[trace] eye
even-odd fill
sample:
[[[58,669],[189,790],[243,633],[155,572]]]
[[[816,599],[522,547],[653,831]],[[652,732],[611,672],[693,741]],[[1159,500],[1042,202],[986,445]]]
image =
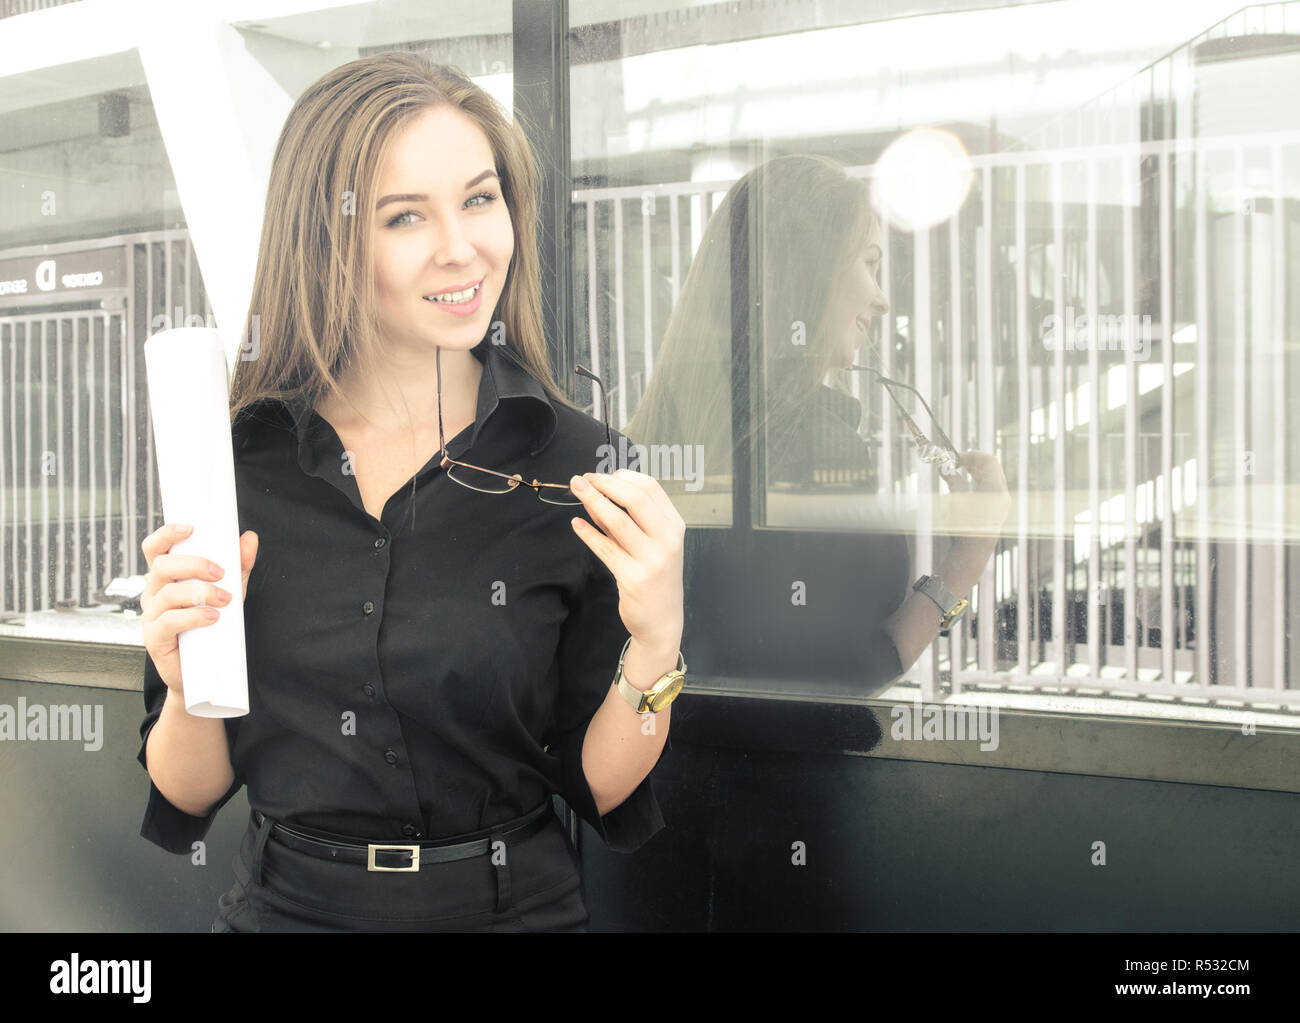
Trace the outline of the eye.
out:
[[[473,204],[471,208],[489,205],[499,197],[493,192],[485,191],[476,194],[467,201],[467,205]],[[412,221],[402,221],[405,216],[419,216],[418,211],[411,209],[405,209],[387,222],[387,227],[404,226]],[[474,203],[475,199],[483,199],[483,203]]]

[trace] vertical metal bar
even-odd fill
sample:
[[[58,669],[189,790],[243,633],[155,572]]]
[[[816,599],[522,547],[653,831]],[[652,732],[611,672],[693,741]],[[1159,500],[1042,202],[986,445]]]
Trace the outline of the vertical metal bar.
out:
[[[615,354],[610,357],[617,359],[617,412],[615,422],[616,428],[621,429],[627,420],[626,393],[626,379],[627,365],[626,352],[624,266],[624,245],[623,200],[617,197],[613,199],[614,219],[614,268],[613,272],[615,299]]]
[[[66,469],[65,448],[64,397],[67,393],[63,368],[62,319],[55,315],[48,323],[53,327],[55,348],[56,440],[55,463],[55,478],[57,485],[57,516],[58,520],[55,561],[56,583],[53,598],[59,602],[67,599],[66,569],[67,557],[67,530],[65,473]]]
[[[78,337],[85,336],[87,357],[86,379],[87,385],[87,432],[86,436],[88,476],[87,484],[88,506],[87,518],[88,532],[86,547],[88,558],[85,575],[86,599],[90,600],[98,586],[98,561],[97,546],[99,534],[97,521],[98,495],[98,465],[96,459],[98,448],[98,438],[96,414],[96,397],[98,393],[94,339],[88,318],[79,314],[75,320]]]
[[[134,243],[127,247],[127,275],[128,313],[134,325],[136,302],[141,301],[143,308],[143,319],[146,338],[152,333],[151,309],[147,298],[141,299],[136,288],[143,287],[147,297],[150,287],[147,256],[147,246]],[[151,529],[161,518],[156,482],[157,473],[155,464],[154,441],[150,405],[145,401],[146,488],[146,529]],[[142,248],[146,255],[143,281],[135,273],[136,255]],[[136,564],[141,565],[143,558],[142,553]]]
[[[1132,340],[1135,336],[1134,239],[1135,184],[1139,173],[1139,156],[1135,153],[1132,158],[1122,157],[1119,162],[1119,172],[1122,178],[1121,221],[1122,230],[1124,327],[1121,333],[1123,355],[1125,366],[1126,396],[1124,412],[1125,481],[1124,494],[1124,517],[1125,602],[1123,626],[1126,678],[1130,683],[1138,680],[1137,587],[1137,525],[1136,521],[1138,446],[1138,372]],[[1098,336],[1094,328],[1094,340]]]
[[[82,557],[81,476],[82,444],[80,411],[81,407],[81,364],[82,360],[79,334],[75,320],[69,320],[70,336],[68,343],[71,352],[72,374],[71,394],[72,398],[73,478],[73,539],[72,562],[73,597],[77,599],[79,605],[88,603],[88,592],[84,585]]]
[[[184,326],[183,317],[177,322],[182,313],[181,309],[173,304],[175,300],[175,279],[173,267],[173,248],[169,232],[164,232],[159,243],[163,258],[163,271],[162,290],[164,298],[163,312],[169,318],[165,321],[172,328],[179,328]]]
[[[0,611],[9,610],[9,594],[4,582],[9,579],[10,565],[9,553],[5,546],[4,538],[8,532],[8,523],[9,517],[5,512],[5,503],[9,496],[10,487],[4,473],[5,461],[0,458]],[[0,374],[4,369],[4,354],[6,346],[12,351],[12,344],[4,343],[13,333],[12,321],[0,316]],[[9,385],[0,390],[0,417],[4,417],[5,395],[9,395],[8,405],[12,416],[14,391],[11,373]],[[18,573],[17,562],[13,562],[13,572]],[[14,430],[10,429],[9,436],[11,443]],[[9,458],[9,464],[13,465],[13,460]]]
[[[0,366],[2,366],[5,349],[9,351],[9,371],[7,385],[0,393],[0,410],[5,405],[4,396],[9,395],[8,408],[10,456],[8,462],[10,477],[6,479],[4,472],[0,470],[0,593],[0,609],[17,611],[16,583],[18,570],[16,532],[16,517],[11,527],[6,510],[7,504],[16,494],[16,459],[14,419],[15,397],[16,393],[14,373],[15,328],[12,319],[0,319]],[[5,584],[11,578],[15,581],[12,591]],[[4,541],[6,536],[10,536],[10,546],[7,550]]]
[[[1233,315],[1234,331],[1232,364],[1233,368],[1234,470],[1230,476],[1234,490],[1235,518],[1239,531],[1233,543],[1234,625],[1233,646],[1235,675],[1231,685],[1245,687],[1251,684],[1249,661],[1251,633],[1248,619],[1250,562],[1254,521],[1248,497],[1243,459],[1251,444],[1247,413],[1248,345],[1246,322],[1246,288],[1245,267],[1248,255],[1245,233],[1243,201],[1245,180],[1244,167],[1244,145],[1236,144],[1233,148],[1234,167],[1233,260]]]
[[[930,228],[922,228],[913,234],[913,300],[910,335],[916,368],[916,385],[922,393],[934,396],[930,320]],[[917,490],[917,575],[930,574],[933,569],[934,541],[932,503],[935,471],[931,465],[912,459],[916,468]],[[939,642],[937,633],[934,639],[922,652],[918,665],[921,675],[922,700],[933,703],[938,697],[936,663]]]
[[[189,313],[200,316],[203,326],[208,326],[206,319],[202,317],[202,310],[198,307],[196,283],[197,273],[194,258],[192,239],[188,231],[183,234],[185,257],[184,261],[185,283],[185,304]],[[192,306],[191,301],[195,302]]]
[[[1280,144],[1271,146],[1272,208],[1272,275],[1271,350],[1277,353],[1278,366],[1273,375],[1274,426],[1271,441],[1273,469],[1273,517],[1277,530],[1273,551],[1273,626],[1272,631],[1273,653],[1272,689],[1281,690],[1287,687],[1288,664],[1286,656],[1288,607],[1286,597],[1287,545],[1285,541],[1286,501],[1286,464],[1284,438],[1288,437],[1286,393],[1286,374],[1284,370],[1287,267],[1284,243],[1284,203],[1282,154]]]
[[[1162,364],[1161,411],[1161,520],[1160,524],[1161,638],[1161,675],[1166,684],[1176,683],[1175,662],[1175,645],[1177,641],[1174,612],[1173,592],[1175,568],[1174,559],[1174,518],[1172,477],[1174,456],[1175,401],[1176,395],[1173,368],[1173,340],[1174,326],[1172,295],[1173,268],[1170,208],[1174,198],[1170,185],[1170,149],[1167,139],[1159,155],[1159,183],[1157,192],[1159,205],[1160,283]]]
[[[39,564],[34,567],[34,574],[40,575],[40,595],[38,607],[41,611],[51,608],[50,599],[49,576],[45,568],[51,561],[50,538],[50,509],[49,492],[50,478],[46,473],[45,458],[50,449],[48,385],[50,380],[46,324],[50,321],[44,318],[33,318],[28,331],[34,330],[40,340],[40,387],[35,389],[40,398],[39,422],[40,440],[37,453],[35,478],[34,483],[40,487],[41,519],[40,523],[41,551]]]
[[[125,532],[122,569],[123,575],[131,575],[140,550],[140,522],[138,510],[139,502],[139,442],[136,433],[140,419],[140,398],[135,383],[135,355],[138,350],[135,343],[135,333],[129,327],[130,303],[125,303],[117,318],[117,331],[122,352],[123,366],[126,370],[125,394],[122,401],[122,446],[126,453],[122,458],[122,471],[126,478]],[[192,261],[186,273],[194,272]],[[239,352],[235,352],[235,359],[239,358]]]
[[[33,429],[32,416],[32,395],[38,392],[32,381],[32,319],[26,316],[23,321],[24,333],[24,384],[27,397],[24,403],[24,447],[22,463],[24,486],[24,519],[27,559],[25,578],[25,598],[22,610],[28,612],[37,610],[33,589],[33,578],[35,571],[33,555],[33,536],[32,492],[34,487],[33,475],[32,442]]]
[[[692,262],[699,248],[706,221],[704,213],[704,194],[698,191],[691,194],[689,203],[690,219]]]
[[[570,92],[568,44],[569,0],[538,3],[528,0],[512,0],[513,107],[526,130],[529,143],[537,155],[542,181],[542,199],[538,217],[542,293],[554,296],[554,301],[543,304],[544,331],[549,343],[552,363],[561,386],[572,396],[575,387],[573,326],[570,319],[573,306],[571,257],[572,188],[570,130]]]
[[[679,207],[680,197],[675,193],[670,195],[671,272],[671,293],[674,310],[679,300],[681,260],[680,245],[680,222]]]
[[[881,414],[881,444],[880,483],[883,490],[892,497],[896,492],[895,486],[897,471],[894,446],[893,412],[891,408],[889,414]],[[896,313],[894,304],[890,302],[888,310],[879,320],[881,327],[880,343],[881,373],[892,378]],[[891,233],[888,221],[882,217],[879,224],[881,235],[881,280],[883,288],[891,290],[890,285],[892,278]],[[890,408],[888,398],[881,393],[881,386],[873,387],[873,394],[878,396],[883,408]]]
[[[1036,604],[1036,591],[1031,591],[1029,575],[1029,539],[1028,535],[1030,462],[1030,389],[1032,384],[1028,353],[1027,293],[1026,190],[1024,159],[1017,159],[1015,166],[1016,289],[1017,389],[1020,427],[1018,439],[1017,498],[1018,507],[1017,572],[1016,582],[1018,663],[1022,679],[1030,676],[1030,613]]]
[[[994,304],[992,270],[994,242],[992,192],[994,173],[988,164],[983,167],[982,220],[976,258],[977,295],[979,322],[977,361],[978,393],[981,397],[977,427],[977,438],[980,449],[997,454],[995,419],[995,397],[993,355],[993,308]],[[993,673],[996,669],[996,637],[1000,596],[998,591],[997,570],[1000,564],[1000,553],[996,551],[985,565],[979,584],[980,599],[977,668],[980,673]]]
[[[1052,628],[1056,653],[1058,678],[1064,683],[1070,664],[1067,641],[1066,614],[1068,587],[1066,573],[1066,467],[1067,461],[1065,407],[1065,346],[1063,342],[1065,317],[1064,300],[1064,222],[1063,169],[1059,156],[1051,162],[1053,218],[1053,308],[1057,330],[1053,371],[1053,403],[1055,407],[1055,445],[1053,587]],[[1043,276],[1045,284],[1048,277],[1046,271]]]
[[[1212,684],[1210,650],[1211,624],[1209,620],[1210,593],[1209,492],[1209,375],[1211,370],[1209,338],[1207,206],[1208,200],[1208,150],[1198,147],[1195,153],[1195,182],[1194,192],[1196,231],[1195,249],[1196,269],[1197,362],[1196,375],[1196,484],[1197,518],[1195,616],[1196,680],[1202,687]]]
[[[962,300],[963,293],[962,284],[959,222],[961,214],[959,209],[948,221],[949,345],[951,364],[950,373],[952,402],[949,428],[952,441],[959,453],[965,447],[964,406],[965,387]],[[958,620],[949,634],[951,692],[955,695],[962,692],[962,679],[966,658],[966,631],[969,626],[969,615]],[[973,594],[969,599],[974,603],[975,599]]]
[[[653,336],[653,288],[651,231],[652,213],[657,212],[657,198],[650,195],[651,210],[647,213],[644,196],[642,210],[642,249],[643,271],[642,280],[644,300],[643,317],[644,342],[643,346],[644,372],[643,389],[648,386],[652,372],[654,351]]]
[[[1100,492],[1101,456],[1100,448],[1101,380],[1096,343],[1090,344],[1088,352],[1089,382],[1088,388],[1089,494],[1089,587],[1087,612],[1089,679],[1100,681],[1104,629],[1101,550]],[[1089,155],[1087,159],[1087,321],[1096,327],[1098,311],[1097,228],[1097,157]]]
[[[103,440],[102,445],[104,478],[103,493],[104,510],[103,556],[99,568],[100,572],[98,589],[102,589],[111,580],[113,564],[112,539],[113,532],[111,495],[113,486],[112,415],[111,367],[112,357],[111,340],[104,317],[88,317],[93,335],[96,325],[100,328],[103,362],[101,406],[103,413]],[[170,279],[167,293],[170,293]]]
[[[601,352],[597,306],[597,260],[595,239],[596,235],[596,207],[594,199],[586,202],[587,219],[586,230],[588,311],[589,329],[589,369],[603,380]],[[593,415],[602,420],[605,416],[603,404],[598,395],[593,393]]]
[[[120,518],[119,529],[122,547],[114,565],[114,574],[129,574],[130,566],[135,563],[129,552],[139,547],[133,511],[135,503],[135,432],[133,427],[135,406],[133,354],[130,349],[123,318],[116,313],[106,312],[106,334],[116,338],[121,361],[119,373],[122,399],[120,405],[122,440],[121,470],[118,490],[120,497]]]

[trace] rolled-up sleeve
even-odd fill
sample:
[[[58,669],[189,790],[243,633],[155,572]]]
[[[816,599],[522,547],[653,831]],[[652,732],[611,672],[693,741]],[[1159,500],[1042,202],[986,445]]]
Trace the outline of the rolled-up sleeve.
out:
[[[244,784],[237,774],[233,784],[206,816],[200,817],[185,813],[170,803],[158,789],[150,776],[148,801],[140,831],[142,837],[169,852],[180,854],[191,853],[193,843],[206,836],[217,813]],[[146,651],[143,689],[146,713],[141,725],[141,744],[137,759],[147,772],[146,748],[150,731],[160,718],[168,690]],[[227,741],[232,750],[240,718],[226,718]]]
[[[587,547],[585,583],[563,626],[558,649],[559,689],[556,717],[557,732],[556,749],[563,767],[563,796],[578,816],[591,825],[609,850],[633,853],[666,826],[651,784],[653,769],[624,801],[601,817],[582,767],[582,748],[588,726],[603,702],[614,679],[618,661],[629,635],[618,611],[619,598],[617,582],[609,568]],[[642,471],[636,449],[614,430],[616,450],[628,450],[627,468]]]

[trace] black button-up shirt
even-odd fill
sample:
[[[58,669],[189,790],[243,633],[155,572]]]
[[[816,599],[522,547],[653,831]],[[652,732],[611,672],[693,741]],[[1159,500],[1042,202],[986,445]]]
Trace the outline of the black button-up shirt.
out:
[[[218,810],[246,783],[251,806],[284,823],[377,841],[437,839],[475,831],[521,816],[557,791],[612,850],[634,851],[665,825],[648,776],[626,800],[601,818],[582,768],[581,753],[586,728],[608,692],[627,633],[618,612],[618,588],[611,572],[572,531],[570,517],[591,518],[584,507],[547,505],[529,487],[498,495],[475,492],[447,478],[437,454],[388,500],[378,520],[366,511],[337,433],[312,407],[265,400],[242,411],[232,426],[239,529],[256,531],[260,544],[244,604],[250,714],[224,719],[236,781],[206,817],[191,816],[171,805],[152,782],[140,835],[165,849],[182,854],[207,833]],[[601,461],[606,427],[590,416],[551,402],[537,379],[486,340],[472,350],[483,365],[475,422],[446,443],[450,457],[552,483],[611,467]],[[148,732],[160,715],[167,689],[146,654],[139,762],[144,765]],[[614,431],[615,451],[628,450]]]

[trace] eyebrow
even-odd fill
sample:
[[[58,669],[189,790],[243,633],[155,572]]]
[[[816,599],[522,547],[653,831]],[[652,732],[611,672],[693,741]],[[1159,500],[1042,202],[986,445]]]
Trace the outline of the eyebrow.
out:
[[[428,202],[428,195],[423,193],[401,193],[386,195],[378,201],[375,207],[377,211],[389,203],[398,202]],[[465,184],[464,188],[469,189],[489,177],[498,177],[493,169],[487,169]]]

